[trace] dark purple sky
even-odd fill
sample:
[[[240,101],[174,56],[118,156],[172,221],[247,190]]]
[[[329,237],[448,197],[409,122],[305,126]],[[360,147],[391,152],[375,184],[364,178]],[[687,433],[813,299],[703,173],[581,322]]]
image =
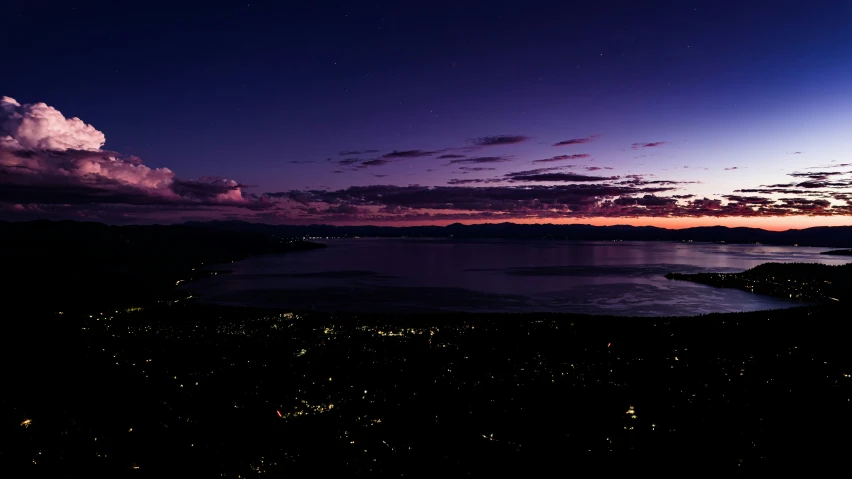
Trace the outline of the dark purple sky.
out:
[[[171,222],[192,219],[234,218],[271,222],[416,223],[519,221],[656,224],[753,224],[772,228],[848,223],[852,190],[852,28],[851,2],[460,2],[245,2],[236,3],[92,3],[49,6],[21,2],[5,7],[0,39],[8,48],[0,95],[7,95],[0,120],[0,218],[69,218],[121,222]]]

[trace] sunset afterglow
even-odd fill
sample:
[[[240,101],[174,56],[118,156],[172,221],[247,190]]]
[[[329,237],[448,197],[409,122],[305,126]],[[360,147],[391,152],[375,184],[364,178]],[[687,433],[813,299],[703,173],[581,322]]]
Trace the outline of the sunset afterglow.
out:
[[[492,9],[423,10],[389,7],[329,11],[307,7],[297,15],[268,18],[247,7],[229,13],[231,28],[220,32],[208,47],[212,54],[195,58],[182,53],[194,42],[180,28],[150,37],[145,17],[130,17],[112,42],[87,34],[77,39],[91,54],[75,64],[58,57],[49,38],[23,45],[17,74],[5,82],[0,111],[0,208],[5,219],[64,218],[123,223],[167,223],[191,220],[231,219],[278,224],[426,224],[520,222],[655,225],[677,228],[700,225],[755,226],[772,230],[848,223],[852,185],[852,108],[849,16],[815,8],[805,13],[820,29],[801,30],[799,12],[744,5],[733,16],[723,3],[664,7],[627,6],[615,13],[596,6],[549,7],[550,13],[508,5]],[[175,24],[213,30],[222,18],[211,12],[195,12],[188,18],[176,11]],[[263,51],[264,32],[274,30],[286,53],[270,60]],[[47,36],[59,38],[68,27],[63,16],[42,18]],[[38,72],[35,64],[49,59],[63,72],[61,83]],[[128,48],[108,67],[96,59],[110,56],[121,40]],[[84,31],[98,19],[82,15],[76,28]],[[217,70],[216,75],[197,76],[200,67]],[[143,66],[131,59],[159,57]],[[24,36],[25,24],[8,27]]]

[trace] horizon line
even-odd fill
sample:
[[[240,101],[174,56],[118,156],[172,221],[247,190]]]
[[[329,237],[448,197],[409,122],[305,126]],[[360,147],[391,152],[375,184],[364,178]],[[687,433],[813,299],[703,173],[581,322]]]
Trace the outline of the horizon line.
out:
[[[399,229],[408,228],[446,228],[452,226],[468,226],[511,225],[526,227],[548,226],[557,227],[578,227],[582,226],[596,228],[626,227],[635,228],[654,228],[663,230],[674,231],[702,228],[746,229],[778,233],[793,231],[801,231],[819,228],[837,228],[852,227],[852,224],[830,225],[818,225],[796,228],[779,229],[745,225],[732,226],[720,224],[690,225],[679,227],[670,227],[648,224],[615,223],[611,224],[573,223],[530,222],[526,223],[512,221],[472,223],[456,222],[444,224],[381,224],[369,223],[347,224],[321,223],[274,223],[254,222],[243,220],[223,220],[219,219],[203,220],[194,220],[172,223],[144,222],[119,224],[100,221],[89,221],[70,219],[60,219],[39,218],[28,220],[6,220],[0,219],[0,222],[13,224],[20,223],[33,223],[37,222],[95,224],[120,227],[131,226],[165,226],[220,223],[236,223],[277,227],[322,227],[351,228],[366,227]]]

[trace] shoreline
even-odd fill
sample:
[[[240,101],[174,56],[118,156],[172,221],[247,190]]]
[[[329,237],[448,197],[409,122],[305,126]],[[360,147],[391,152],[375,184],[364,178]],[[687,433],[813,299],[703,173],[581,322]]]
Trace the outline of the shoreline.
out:
[[[852,286],[849,274],[852,269],[852,263],[841,265],[827,265],[816,263],[766,263],[738,273],[697,273],[693,274],[669,273],[664,276],[670,280],[687,281],[722,288],[730,288],[773,297],[796,299],[831,304],[831,302],[841,303],[848,296]]]

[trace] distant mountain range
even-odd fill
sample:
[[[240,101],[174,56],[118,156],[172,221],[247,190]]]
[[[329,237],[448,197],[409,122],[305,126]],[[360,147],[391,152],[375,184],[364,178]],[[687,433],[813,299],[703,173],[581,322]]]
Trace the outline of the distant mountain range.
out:
[[[466,225],[457,223],[446,226],[412,226],[404,227],[382,226],[288,225],[272,225],[239,221],[186,222],[185,225],[218,230],[265,232],[280,236],[294,237],[406,237],[481,238],[534,239],[653,241],[684,241],[740,243],[762,243],[766,244],[835,247],[852,247],[852,226],[816,227],[798,230],[774,231],[746,227],[731,228],[722,226],[669,229],[647,226],[632,226],[626,225],[608,226],[537,224],[491,223]]]

